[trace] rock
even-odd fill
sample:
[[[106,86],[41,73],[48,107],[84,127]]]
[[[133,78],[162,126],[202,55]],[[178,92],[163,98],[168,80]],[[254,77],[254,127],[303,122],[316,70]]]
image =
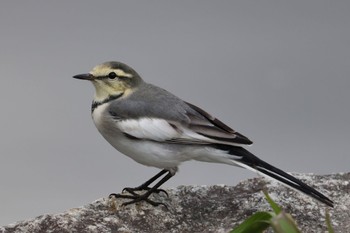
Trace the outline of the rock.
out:
[[[326,206],[304,195],[287,188],[273,181],[267,181],[260,177],[244,181],[235,186],[218,185],[208,186],[180,186],[176,188],[167,190],[169,198],[162,193],[152,195],[153,200],[167,203],[168,209],[162,206],[154,207],[146,203],[141,203],[122,207],[121,203],[126,200],[103,198],[81,207],[71,209],[63,213],[43,215],[30,220],[21,221],[4,227],[0,227],[0,232],[6,233],[19,232],[58,232],[136,232],[228,232],[248,217],[257,211],[271,210],[261,191],[266,184],[270,195],[287,212],[293,216],[302,232],[326,232],[325,215]],[[350,182],[350,173],[328,175],[294,174],[302,180],[312,185],[335,201],[335,207],[329,211],[335,232],[350,232]]]

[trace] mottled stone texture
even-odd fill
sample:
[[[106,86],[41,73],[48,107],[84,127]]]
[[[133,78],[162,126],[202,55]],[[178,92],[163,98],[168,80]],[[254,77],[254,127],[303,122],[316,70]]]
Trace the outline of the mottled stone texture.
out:
[[[162,194],[155,194],[151,197],[157,201],[162,201],[168,205],[168,210],[164,207],[153,207],[146,203],[121,207],[122,200],[103,198],[85,206],[71,209],[63,213],[42,215],[33,219],[22,221],[0,228],[0,232],[89,232],[227,232],[256,211],[265,211],[270,209],[261,191],[266,182],[262,177],[244,181],[233,187],[224,185],[204,186],[180,186],[176,188],[167,190],[169,198]],[[270,196],[295,218],[302,232],[325,232],[325,205],[317,202],[306,196],[273,182],[268,182],[267,185]],[[335,201],[335,207],[330,212],[335,232],[350,232],[350,173],[344,173],[323,176],[299,174],[294,174],[307,183],[312,185]]]

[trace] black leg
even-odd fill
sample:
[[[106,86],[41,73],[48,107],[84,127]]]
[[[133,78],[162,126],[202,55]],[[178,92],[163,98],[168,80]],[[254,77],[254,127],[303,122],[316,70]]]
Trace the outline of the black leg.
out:
[[[122,192],[126,191],[130,193],[130,194],[137,195],[135,192],[136,191],[141,191],[145,190],[147,191],[151,189],[149,186],[152,183],[167,172],[168,172],[167,170],[163,169],[158,173],[147,181],[141,185],[137,187],[133,188],[129,187],[124,188]],[[157,189],[152,192],[158,193],[162,192],[166,194],[168,196],[167,192],[165,190],[161,189]]]
[[[158,189],[161,185],[171,178],[174,174],[171,172],[167,170],[163,170],[143,184],[135,188],[131,188],[130,187],[131,191],[126,189],[131,195],[117,194],[114,193],[109,195],[118,198],[134,199],[132,201],[126,202],[122,204],[124,206],[142,201],[145,201],[150,204],[154,206],[162,205],[166,207],[167,207],[164,203],[152,201],[149,198],[150,195],[155,192],[160,192],[158,191],[162,189]],[[157,183],[151,188],[148,187],[149,183],[150,184],[160,177],[164,174],[166,173],[167,171],[167,174]],[[148,190],[143,194],[138,194],[134,192],[136,190]]]

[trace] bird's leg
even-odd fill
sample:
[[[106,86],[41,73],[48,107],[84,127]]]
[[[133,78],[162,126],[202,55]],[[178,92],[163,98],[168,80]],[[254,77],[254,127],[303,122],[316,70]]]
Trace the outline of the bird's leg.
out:
[[[149,186],[152,183],[167,172],[168,172],[167,170],[163,169],[158,173],[147,181],[139,186],[133,188],[129,187],[124,188],[122,191],[122,192],[126,191],[133,195],[138,195],[134,192],[137,191],[141,191],[145,190],[147,191],[151,189]],[[161,189],[157,189],[152,192],[158,193],[162,192],[166,194],[168,197],[168,193],[165,190]]]
[[[120,198],[133,199],[132,201],[126,202],[122,204],[124,206],[142,201],[145,201],[150,204],[154,206],[162,205],[166,207],[167,207],[164,203],[152,201],[149,198],[150,195],[155,192],[159,192],[160,189],[158,189],[161,185],[171,178],[174,174],[171,171],[163,170],[162,171],[143,184],[136,188],[142,187],[142,190],[147,190],[146,192],[142,194],[138,194],[134,192],[135,191],[129,192],[133,195],[116,194],[114,193],[110,194],[110,197],[113,196],[116,198]],[[154,181],[166,172],[169,172],[162,179],[151,188],[147,186]],[[144,189],[143,185],[146,185],[147,189]]]

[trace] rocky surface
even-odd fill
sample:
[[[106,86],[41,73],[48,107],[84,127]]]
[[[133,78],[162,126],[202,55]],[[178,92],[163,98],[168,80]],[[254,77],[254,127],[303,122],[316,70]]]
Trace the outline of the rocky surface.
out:
[[[261,190],[267,184],[268,191],[273,199],[295,218],[302,232],[326,232],[325,215],[326,206],[275,182],[270,182],[260,177],[244,181],[235,186],[218,185],[210,186],[180,186],[176,188],[167,190],[169,198],[162,194],[153,194],[153,200],[167,203],[168,209],[162,206],[154,207],[146,203],[122,207],[121,203],[126,200],[103,198],[95,201],[82,207],[74,208],[59,214],[47,214],[31,219],[0,227],[0,232],[8,233],[15,232],[61,232],[174,232],[228,232],[234,227],[256,211],[265,211],[270,209]],[[335,201],[335,207],[330,210],[332,222],[336,232],[350,232],[350,173],[343,173],[323,176],[299,174],[296,176],[315,187]]]

